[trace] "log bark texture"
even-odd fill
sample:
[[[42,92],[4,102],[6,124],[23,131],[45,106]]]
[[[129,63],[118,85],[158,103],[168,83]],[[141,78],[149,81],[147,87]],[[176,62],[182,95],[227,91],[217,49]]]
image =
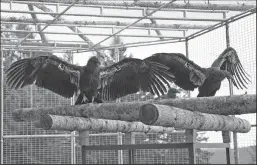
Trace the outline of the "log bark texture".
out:
[[[204,97],[200,97],[181,99],[165,99],[160,101],[152,102],[153,103],[158,104],[167,105],[192,111],[197,111],[205,113],[213,114],[226,115],[238,115],[243,114],[256,113],[256,94],[249,94],[245,95],[224,96]]]
[[[40,121],[41,120],[37,120],[33,122],[33,123],[36,129],[37,128],[42,128]]]
[[[164,105],[152,104],[146,104],[141,107],[140,112],[140,121],[145,124],[150,125],[163,126],[168,127],[172,127],[184,129],[195,129],[205,131],[231,131],[243,133],[246,133],[250,131],[251,127],[250,123],[246,120],[230,116],[218,115],[202,113],[198,112],[194,112],[178,108]]]
[[[128,103],[112,103],[94,104],[74,105],[62,107],[37,108],[28,108],[18,109],[14,110],[12,114],[15,121],[31,121],[38,120],[42,114],[47,114],[60,115],[67,116],[84,117],[89,118],[93,118],[110,119],[114,120],[133,121],[139,121],[139,112],[140,106],[144,104],[142,103],[135,103],[132,102]]]
[[[126,133],[131,132],[158,133],[173,132],[174,128],[170,127],[152,126],[146,125],[140,122],[130,122],[118,120],[95,119],[91,118],[76,117],[68,116],[64,116],[52,115],[46,114],[48,115],[42,115],[40,118],[40,124],[43,129],[47,130],[51,129],[52,130],[79,131],[99,131],[118,132],[122,132]]]
[[[49,114],[69,116],[85,117],[94,118],[110,119],[114,120],[135,121],[139,121],[139,111],[141,106],[150,102],[124,102],[122,103],[113,103],[93,104],[89,104],[72,106],[60,107],[38,108],[33,108],[17,109],[12,112],[13,118],[16,121],[31,121],[39,119],[40,115],[44,113]],[[206,97],[198,98],[176,99],[167,99],[159,101],[153,101],[149,103],[167,105],[192,111],[197,111],[205,113],[213,114],[228,115],[236,115],[243,114],[256,113],[256,95],[236,95],[234,96],[226,96]]]

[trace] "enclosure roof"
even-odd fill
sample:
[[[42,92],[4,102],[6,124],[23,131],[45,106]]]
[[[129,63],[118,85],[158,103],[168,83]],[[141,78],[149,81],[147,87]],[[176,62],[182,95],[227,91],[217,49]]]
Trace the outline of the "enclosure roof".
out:
[[[33,0],[29,1],[21,0],[2,0],[1,3],[1,49],[10,49],[28,51],[71,52],[72,51],[76,52],[97,51],[104,49],[109,49],[125,47],[134,47],[138,46],[186,41],[241,18],[256,12],[256,0],[250,0],[163,0],[159,1],[151,0],[117,0],[115,1],[101,0]],[[109,39],[114,36],[119,36],[124,39],[124,44],[110,46]],[[20,29],[8,27],[8,25],[29,25],[32,29]],[[24,35],[12,35],[16,33]],[[30,38],[33,33],[34,38]]]

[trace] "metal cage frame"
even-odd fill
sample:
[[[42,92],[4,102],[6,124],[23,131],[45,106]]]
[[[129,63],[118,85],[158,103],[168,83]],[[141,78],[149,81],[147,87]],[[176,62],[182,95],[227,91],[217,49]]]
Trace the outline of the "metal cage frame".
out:
[[[36,31],[3,30],[0,32],[21,33],[27,33],[26,38],[1,38],[1,82],[0,87],[1,91],[0,102],[0,121],[1,132],[0,137],[1,145],[0,149],[1,165],[3,162],[3,139],[17,137],[17,135],[3,135],[3,81],[3,51],[10,50],[16,50],[22,52],[48,52],[52,53],[65,52],[74,53],[95,51],[100,52],[104,50],[152,45],[164,44],[178,42],[185,42],[186,54],[188,58],[188,41],[199,36],[224,26],[226,27],[226,42],[228,47],[230,45],[229,38],[229,23],[236,21],[252,14],[256,13],[256,4],[251,4],[255,0],[248,0],[249,4],[244,4],[245,0],[241,3],[232,5],[228,4],[214,4],[221,0],[208,0],[207,4],[194,4],[202,1],[200,0],[188,0],[187,2],[183,0],[163,0],[159,3],[150,2],[145,4],[143,1],[131,1],[127,0],[112,2],[107,2],[103,0],[94,1],[76,0],[65,0],[61,2],[58,0],[32,0],[28,1],[18,0],[2,0],[1,3],[9,4],[9,10],[1,10],[1,13],[21,13],[30,14],[32,18],[25,21],[13,20],[6,18],[1,18],[1,24],[26,24],[35,26]],[[77,35],[84,41],[80,42],[65,43],[65,41],[55,40],[47,40],[43,37],[41,40],[27,39],[33,33],[37,33],[43,36],[46,34],[58,34]],[[102,43],[113,36],[134,37],[157,38],[157,40],[151,41],[126,43],[121,45],[103,46]],[[116,21],[66,21],[60,16],[84,16],[104,18],[127,18],[136,19],[136,21],[129,23]],[[103,12],[109,9],[115,9],[132,11],[137,10],[142,12],[142,16],[130,16],[108,15]],[[95,8],[99,10],[99,14],[87,14],[65,13],[72,7],[78,7]],[[220,19],[212,19],[188,17],[189,12],[206,13],[218,13],[222,15]],[[199,24],[157,24],[155,20],[178,20],[186,22],[216,22],[211,25]],[[112,29],[112,34],[88,33],[84,33],[79,30],[80,27],[90,27],[97,28]],[[42,10],[42,12],[13,10],[13,4],[23,4],[30,5]],[[47,32],[43,31],[49,26],[61,26],[68,27],[73,31],[69,33]],[[174,17],[170,18],[157,16],[150,16],[154,13],[159,11],[172,12],[177,12],[182,13],[183,17]],[[65,137],[69,136],[74,143],[75,133],[68,134],[46,135],[20,135],[19,137]],[[123,31],[128,29],[139,29],[148,31],[148,35],[120,34]],[[166,35],[161,35],[161,30],[166,31],[178,31],[183,33],[181,37]],[[107,37],[95,44],[86,36],[105,36]],[[40,20],[35,16],[38,14],[50,15],[55,18],[51,20]],[[228,11],[235,11],[239,13],[230,17],[226,16]],[[76,162],[74,154],[74,147],[72,144],[71,149],[73,152],[71,156],[73,164]],[[144,19],[150,19],[152,23],[137,23]],[[237,143],[236,133],[233,133],[235,150]],[[197,30],[194,34],[187,35],[187,30]],[[53,11],[45,6],[55,6],[57,10]],[[225,146],[227,153],[227,158],[229,158],[229,147]],[[233,95],[233,89],[230,82],[230,95]],[[238,155],[235,155],[235,163],[238,164]],[[152,35],[150,31],[155,31],[156,35]],[[60,7],[66,8],[60,12]],[[38,28],[43,25],[45,28]],[[124,149],[123,146],[118,149]],[[90,136],[96,136],[91,134]],[[132,149],[130,154],[132,154]],[[133,161],[131,157],[131,162]]]

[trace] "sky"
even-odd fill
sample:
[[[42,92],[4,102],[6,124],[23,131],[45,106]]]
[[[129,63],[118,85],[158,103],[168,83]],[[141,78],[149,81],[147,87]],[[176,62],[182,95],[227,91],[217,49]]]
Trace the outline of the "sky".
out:
[[[251,76],[252,83],[249,85],[247,90],[241,91],[234,88],[235,94],[243,94],[246,92],[249,94],[256,94],[256,20],[256,14],[230,24],[230,40],[231,46],[235,48],[238,51],[239,57],[245,69]],[[219,29],[192,40],[189,43],[189,58],[202,67],[210,67],[211,64],[226,47],[225,32],[225,28],[219,28]],[[125,54],[132,54],[134,58],[143,59],[155,53],[168,52],[185,54],[185,43],[181,43],[165,44],[128,48]],[[256,130],[254,127],[249,134],[238,134],[239,147],[240,147],[256,144]],[[86,53],[74,53],[74,63],[81,65],[85,65],[87,61],[93,54],[91,51]],[[99,9],[93,8],[83,8],[73,7],[66,13],[76,13],[99,14]],[[66,35],[47,35],[47,38],[51,40],[59,39],[57,40],[76,41],[82,41],[78,36]],[[209,138],[208,142],[222,142],[221,132],[209,132],[205,133]],[[223,80],[221,88],[216,95],[219,96],[229,95],[229,88],[227,80]],[[189,17],[214,18],[222,18],[221,14],[209,14],[190,13]],[[88,33],[109,33],[111,29],[80,28],[81,31]],[[125,11],[109,10],[105,9],[104,14],[113,14],[126,15],[126,14],[137,15],[141,13],[133,12]],[[45,31],[58,32],[72,32],[66,27],[49,26]],[[67,17],[64,19],[72,21],[93,20],[97,21],[103,19],[88,17]],[[124,43],[136,42],[153,40],[153,39],[125,37],[123,39]],[[248,120],[252,124],[256,124],[256,116],[252,114],[247,115],[240,115],[240,117]],[[120,34],[148,34],[148,31],[136,30],[126,30]],[[28,10],[26,5],[17,5],[13,4],[13,10]],[[107,18],[103,21],[113,21],[132,22],[136,19],[131,19],[127,20],[123,19],[109,19]],[[95,44],[106,37],[88,36]],[[167,31],[162,34],[169,35],[182,36],[182,32],[167,32]],[[181,21],[158,21],[157,23],[173,24],[174,23],[181,23]],[[169,17],[166,12],[158,12],[153,16],[165,16]],[[41,19],[53,19],[51,16],[41,15],[37,15]],[[1,13],[1,17],[17,16],[17,14],[6,14]],[[9,4],[2,3],[1,9],[9,9]],[[198,93],[197,89],[191,92],[191,97],[195,97]],[[173,12],[172,16],[177,17],[181,16],[181,13]],[[110,44],[110,40],[108,40],[102,44],[107,46]],[[26,14],[19,14],[18,16],[24,16],[30,18],[30,15]],[[194,22],[194,24],[200,23],[203,24],[214,24],[212,23]],[[55,6],[47,6],[49,7],[55,11]],[[227,15],[235,15],[237,12],[229,13]],[[143,20],[139,23],[145,22],[149,22],[149,20]],[[156,35],[154,31],[150,31],[152,35]],[[39,35],[36,35],[36,39],[40,39]],[[66,7],[60,7],[60,11],[65,8]],[[188,31],[187,35],[194,31]]]

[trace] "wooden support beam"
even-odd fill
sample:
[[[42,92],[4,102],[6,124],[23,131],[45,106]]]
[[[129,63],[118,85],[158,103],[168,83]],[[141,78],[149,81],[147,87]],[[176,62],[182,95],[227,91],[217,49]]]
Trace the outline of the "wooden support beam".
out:
[[[40,125],[43,129],[48,130],[54,130],[75,131],[99,131],[118,132],[122,132],[126,133],[133,132],[156,133],[174,132],[174,128],[169,127],[153,126],[149,126],[144,124],[140,122],[129,122],[117,120],[96,119],[92,118],[75,117],[69,116],[65,116],[51,115],[47,114],[41,116],[39,122],[40,120]]]
[[[251,124],[246,120],[234,117],[228,116],[209,114],[197,112],[194,112],[174,107],[164,105],[150,104],[146,104],[141,107],[140,112],[140,121],[145,124],[150,125],[154,125],[168,127],[172,127],[184,129],[195,129],[205,131],[231,131],[245,133],[249,132],[251,129]]]
[[[115,120],[132,121],[139,121],[139,111],[141,106],[149,103],[150,102],[133,102],[111,103],[94,104],[74,105],[62,107],[36,108],[27,108],[15,109],[12,113],[14,121],[29,121],[38,120],[42,113],[46,113],[56,115],[74,116],[81,117],[87,117],[107,119]],[[212,114],[229,115],[247,114],[252,113],[256,113],[256,95],[236,95],[232,96],[223,96],[207,97],[197,98],[175,99],[166,99],[159,101],[151,101],[150,103],[154,103],[158,104],[167,105],[191,111],[195,111]]]

